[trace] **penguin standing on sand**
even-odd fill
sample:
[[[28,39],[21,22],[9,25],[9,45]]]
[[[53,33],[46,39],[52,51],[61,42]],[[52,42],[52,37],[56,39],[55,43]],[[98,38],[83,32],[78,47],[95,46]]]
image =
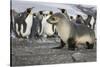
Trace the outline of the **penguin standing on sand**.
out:
[[[43,15],[43,11],[39,11],[39,12],[35,14],[34,23],[33,21],[34,27],[33,26],[34,30],[34,37],[37,38],[38,38],[42,35],[40,35],[42,28],[42,23]]]
[[[44,14],[43,17],[42,22],[42,26],[41,35],[43,35],[45,37],[49,37],[53,35],[54,33],[54,25],[47,22],[47,19],[54,13],[51,11],[46,11],[42,13]]]
[[[15,26],[18,37],[25,38],[29,38],[29,36],[31,32],[32,25],[33,21],[32,23],[33,19],[32,10],[33,6],[32,8],[28,8],[23,12],[18,14],[16,18],[15,16]]]
[[[35,37],[36,32],[37,28],[36,30],[37,26],[36,17],[36,13],[33,13],[33,21],[32,25],[31,32],[29,37],[31,38]]]
[[[85,25],[91,28],[91,26],[90,22],[92,18],[92,16],[90,15],[88,15],[85,21]]]

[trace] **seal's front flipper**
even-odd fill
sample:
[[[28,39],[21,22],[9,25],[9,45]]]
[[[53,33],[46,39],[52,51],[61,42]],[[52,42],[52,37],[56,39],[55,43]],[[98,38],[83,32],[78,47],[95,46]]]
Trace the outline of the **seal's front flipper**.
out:
[[[61,40],[61,45],[57,47],[51,48],[54,49],[61,49],[65,47],[63,46],[67,45]]]
[[[75,44],[75,40],[73,38],[69,38],[68,41],[68,50],[75,50],[75,46],[76,48]]]
[[[86,42],[86,47],[87,45],[86,49],[93,49],[94,45],[95,44],[91,44],[88,42]]]

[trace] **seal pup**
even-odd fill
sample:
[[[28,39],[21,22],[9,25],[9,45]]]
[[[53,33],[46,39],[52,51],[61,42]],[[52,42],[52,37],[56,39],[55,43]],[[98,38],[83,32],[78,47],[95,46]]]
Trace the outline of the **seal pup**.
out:
[[[66,17],[61,13],[56,13],[54,14],[47,19],[47,22],[53,24],[55,24],[56,28],[56,29],[61,40],[61,45],[57,47],[55,47],[53,48],[59,49],[63,48],[67,43],[68,45],[68,49],[71,50],[75,50],[76,47],[80,44],[86,45],[86,49],[93,49],[93,48],[95,41],[95,34],[93,30],[82,24],[79,24],[71,23],[68,17]]]

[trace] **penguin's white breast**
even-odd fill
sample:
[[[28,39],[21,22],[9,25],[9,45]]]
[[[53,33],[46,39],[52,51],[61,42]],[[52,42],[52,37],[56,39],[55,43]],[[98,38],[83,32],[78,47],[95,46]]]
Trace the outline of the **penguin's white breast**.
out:
[[[32,25],[33,19],[33,15],[30,13],[25,20],[26,25],[27,23],[26,32],[22,34],[24,35],[22,36],[26,36],[30,34],[31,32]]]
[[[54,33],[52,29],[52,25],[47,22],[47,19],[51,16],[49,15],[45,17],[43,17],[42,25],[43,24],[44,33],[48,35],[53,35],[53,33]]]
[[[92,16],[90,23],[92,26],[93,29],[94,20],[95,21],[93,17]]]

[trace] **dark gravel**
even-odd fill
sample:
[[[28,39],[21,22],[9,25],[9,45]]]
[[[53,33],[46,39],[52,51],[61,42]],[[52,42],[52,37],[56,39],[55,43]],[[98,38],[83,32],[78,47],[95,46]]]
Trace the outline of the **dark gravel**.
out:
[[[24,40],[19,39],[15,38],[12,38],[11,45],[12,43],[11,48],[11,60],[12,66],[20,66],[35,65],[41,65],[50,64],[54,64],[69,63],[76,63],[73,59],[73,57],[72,59],[73,54],[78,52],[85,55],[86,56],[84,56],[86,60],[81,62],[95,62],[96,60],[96,48],[89,50],[83,49],[85,50],[71,51],[67,50],[67,47],[66,47],[62,49],[51,49],[51,48],[59,45],[60,43],[59,44],[59,39],[55,41],[54,38],[49,39],[45,41],[31,39],[29,40],[30,39]]]

